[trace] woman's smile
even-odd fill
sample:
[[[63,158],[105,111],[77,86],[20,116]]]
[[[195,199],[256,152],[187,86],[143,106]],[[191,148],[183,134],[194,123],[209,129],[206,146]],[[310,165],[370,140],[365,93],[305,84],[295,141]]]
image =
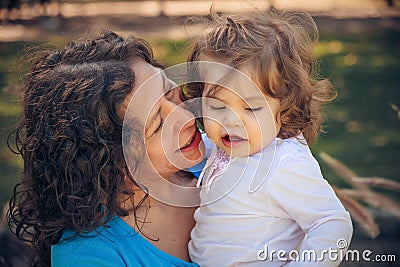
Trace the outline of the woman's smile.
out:
[[[194,149],[198,149],[200,143],[202,139],[199,131],[195,126],[195,131],[194,133],[190,139],[184,146],[179,149],[177,149],[181,152],[186,152],[190,151]]]

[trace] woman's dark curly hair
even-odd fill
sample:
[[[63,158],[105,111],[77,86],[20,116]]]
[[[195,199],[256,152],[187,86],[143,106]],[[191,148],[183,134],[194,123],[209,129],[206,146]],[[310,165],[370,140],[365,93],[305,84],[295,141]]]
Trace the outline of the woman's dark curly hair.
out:
[[[209,29],[195,42],[189,55],[188,62],[196,62],[207,56],[219,60],[232,67],[237,69],[249,62],[254,69],[254,77],[250,77],[258,84],[265,94],[280,100],[280,109],[277,115],[282,126],[278,136],[284,139],[298,136],[301,132],[309,144],[313,143],[321,130],[323,120],[321,109],[323,104],[334,99],[337,95],[328,79],[317,78],[316,61],[313,54],[314,45],[319,37],[317,26],[312,18],[308,13],[299,11],[281,11],[272,9],[266,12],[256,12],[252,14],[229,16],[212,16]],[[184,91],[187,99],[195,99],[201,97],[204,87],[202,83],[192,83],[187,86]],[[201,104],[193,100],[192,107],[197,114],[201,112]],[[197,80],[202,79],[195,72],[189,80]]]
[[[125,39],[112,32],[106,32],[94,39],[72,42],[59,51],[47,51],[36,60],[27,75],[23,95],[23,116],[16,130],[15,143],[17,152],[21,154],[24,161],[23,177],[21,182],[15,186],[7,219],[18,237],[30,242],[34,250],[31,261],[33,266],[50,266],[50,245],[58,243],[64,229],[73,229],[78,233],[93,230],[109,221],[113,215],[127,216],[127,211],[121,207],[121,194],[133,194],[126,191],[126,181],[134,182],[125,162],[122,145],[122,131],[123,119],[118,115],[123,102],[133,89],[135,81],[135,74],[131,67],[134,60],[141,59],[155,66],[160,66],[153,58],[152,50],[145,41],[132,37]]]

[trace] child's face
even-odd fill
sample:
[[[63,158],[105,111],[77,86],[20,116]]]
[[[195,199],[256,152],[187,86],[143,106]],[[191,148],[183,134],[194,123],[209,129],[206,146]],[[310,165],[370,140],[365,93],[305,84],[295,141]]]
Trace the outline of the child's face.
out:
[[[249,66],[245,66],[240,69],[241,72],[236,72],[225,81],[221,87],[217,87],[210,95],[208,93],[212,85],[206,83],[202,103],[204,126],[206,132],[208,136],[215,144],[233,157],[244,157],[258,152],[267,146],[277,135],[279,131],[279,126],[276,120],[276,116],[279,106],[279,101],[269,96],[265,96],[252,80],[249,79],[252,68]]]

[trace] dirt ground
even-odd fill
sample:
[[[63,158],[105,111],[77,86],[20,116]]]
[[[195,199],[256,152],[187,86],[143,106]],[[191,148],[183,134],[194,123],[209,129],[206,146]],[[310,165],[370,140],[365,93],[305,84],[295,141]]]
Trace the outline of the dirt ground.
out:
[[[54,5],[43,7],[37,6],[31,7],[23,6],[19,12],[11,12],[10,17],[14,19],[8,22],[4,20],[5,15],[0,16],[4,23],[0,27],[0,42],[44,40],[51,37],[66,35],[73,37],[88,33],[96,32],[100,29],[107,29],[116,31],[121,34],[131,34],[146,38],[165,38],[174,39],[189,38],[197,35],[204,30],[205,25],[186,22],[188,17],[209,14],[211,5],[214,12],[249,12],[255,9],[267,9],[273,3],[274,7],[284,9],[303,9],[309,11],[314,17],[321,32],[326,33],[344,32],[377,31],[383,28],[392,28],[400,31],[400,3],[393,7],[388,7],[383,0],[331,0],[315,1],[309,0],[295,1],[291,0],[247,1],[225,1],[140,1],[108,3],[82,3]]]

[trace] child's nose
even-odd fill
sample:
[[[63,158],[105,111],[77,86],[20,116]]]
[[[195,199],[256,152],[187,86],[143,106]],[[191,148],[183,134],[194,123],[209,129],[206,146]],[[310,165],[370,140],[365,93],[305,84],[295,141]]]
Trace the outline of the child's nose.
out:
[[[224,125],[233,127],[236,126],[240,126],[242,125],[242,121],[237,112],[235,112],[235,110],[228,108],[227,109],[225,113],[224,120],[222,123],[224,124]]]

